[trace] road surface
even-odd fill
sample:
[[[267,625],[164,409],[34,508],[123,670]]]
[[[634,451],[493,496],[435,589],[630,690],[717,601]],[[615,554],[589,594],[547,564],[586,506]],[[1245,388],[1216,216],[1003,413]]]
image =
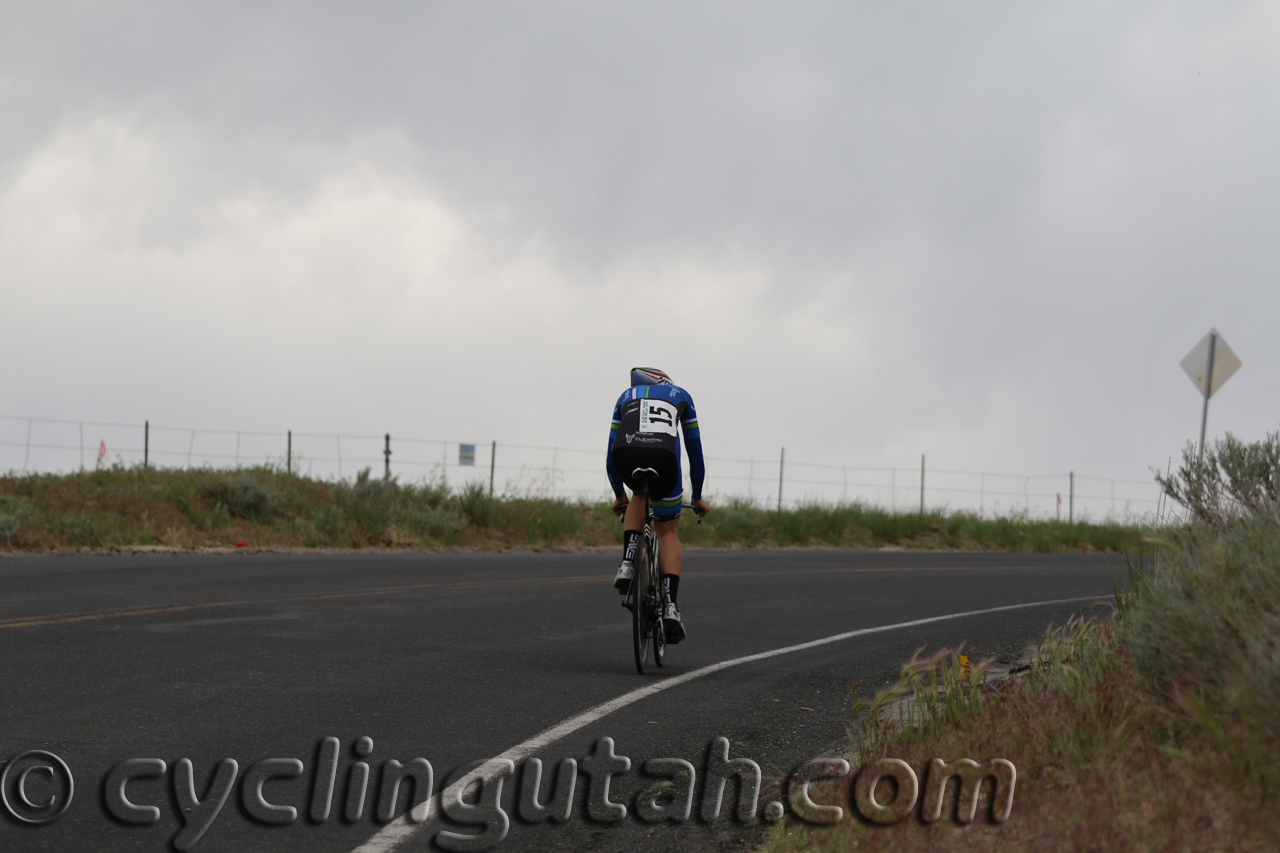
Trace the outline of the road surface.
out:
[[[631,767],[613,778],[608,800],[628,806],[627,818],[612,824],[588,818],[589,778],[580,773],[570,819],[530,825],[515,814],[522,765],[504,785],[504,811],[512,815],[503,850],[739,850],[760,831],[729,818],[709,824],[699,820],[700,790],[688,822],[652,824],[637,819],[634,799],[657,783],[642,767],[648,759],[683,759],[703,774],[714,739],[727,738],[732,758],[750,758],[762,769],[765,802],[794,767],[844,739],[854,681],[866,695],[891,681],[916,648],[966,645],[980,656],[1015,653],[1053,621],[1061,623],[1088,601],[1041,605],[1035,602],[1109,596],[1118,558],[1098,556],[808,550],[688,550],[680,601],[690,639],[669,649],[667,667],[639,677],[632,662],[629,616],[611,585],[615,556],[572,554],[403,554],[38,557],[0,560],[0,680],[0,761],[8,762],[4,792],[14,810],[34,820],[50,817],[66,799],[64,774],[43,754],[13,759],[31,749],[62,759],[75,785],[68,808],[49,824],[29,825],[0,812],[0,850],[160,851],[183,845],[199,851],[431,850],[442,823],[387,825],[377,817],[381,776],[387,759],[429,761],[436,789],[476,762],[533,742],[547,777],[563,757],[583,761],[606,736]],[[639,688],[723,662],[859,630],[885,629],[731,666],[626,703],[583,724],[581,714]],[[125,782],[126,822],[110,813],[122,807],[105,781],[126,759],[163,759],[165,774]],[[265,780],[261,802],[297,810],[296,820],[279,810],[254,817],[252,768],[287,771],[263,759],[297,759],[303,773]],[[174,785],[182,758],[191,762],[199,817],[183,822]],[[338,740],[328,818],[312,819],[312,799],[325,788],[324,739]],[[210,813],[213,769],[226,758],[237,762],[224,807]],[[898,627],[905,622],[1021,604],[1034,606]],[[367,791],[358,819],[346,820],[349,794]],[[576,720],[562,736],[535,738],[557,724]],[[358,786],[361,758],[370,768],[368,786]],[[209,828],[191,845],[195,825],[205,819]]]

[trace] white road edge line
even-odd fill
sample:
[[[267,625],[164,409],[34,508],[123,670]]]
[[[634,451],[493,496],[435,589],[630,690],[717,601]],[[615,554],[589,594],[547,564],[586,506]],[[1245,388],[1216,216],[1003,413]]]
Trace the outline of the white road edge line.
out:
[[[493,779],[505,769],[505,761],[516,762],[621,708],[668,689],[732,667],[866,635],[950,620],[1013,610],[1103,599],[1111,595],[1080,597],[1010,605],[925,618],[906,622],[851,631],[807,642],[716,663],[639,688],[575,715],[510,748],[464,776],[452,785],[413,810],[413,820],[402,814],[351,853],[388,853],[431,825],[433,817],[439,813],[441,798],[446,796],[453,802],[472,781]]]

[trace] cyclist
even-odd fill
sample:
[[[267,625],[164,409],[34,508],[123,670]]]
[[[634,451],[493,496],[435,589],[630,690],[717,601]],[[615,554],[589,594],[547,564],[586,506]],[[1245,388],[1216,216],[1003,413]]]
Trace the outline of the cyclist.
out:
[[[701,496],[705,472],[695,406],[688,392],[674,384],[666,373],[652,368],[634,368],[631,372],[631,387],[622,393],[614,409],[606,464],[607,472],[616,497],[612,508],[617,514],[628,501],[623,484],[635,492],[643,489],[643,484],[632,479],[635,468],[653,468],[660,476],[650,484],[651,503],[656,521],[663,606],[663,625],[666,643],[678,643],[687,636],[676,604],[683,557],[676,529],[683,499],[678,427],[683,430],[689,460],[692,491],[691,503],[700,516],[708,511],[709,505]],[[644,526],[644,501],[634,500],[627,506],[624,521],[624,554],[613,585],[625,595],[633,577],[637,545]]]

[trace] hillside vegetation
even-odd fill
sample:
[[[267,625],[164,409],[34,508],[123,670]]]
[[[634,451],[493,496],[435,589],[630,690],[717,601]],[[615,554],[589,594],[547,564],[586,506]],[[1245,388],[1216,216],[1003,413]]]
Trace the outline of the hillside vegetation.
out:
[[[413,485],[371,477],[367,469],[351,482],[310,479],[267,466],[234,470],[116,467],[64,475],[11,475],[0,477],[0,550],[92,550],[150,546],[182,548],[229,547],[240,541],[251,547],[410,548],[453,546],[488,548],[565,548],[612,545],[620,542],[621,525],[605,503],[530,496],[491,497],[479,482],[455,488],[440,480]],[[701,524],[688,512],[681,521],[681,540],[693,546],[789,547],[794,546],[941,548],[1047,552],[1080,550],[1116,552],[1134,547],[1143,534],[1136,527],[1112,523],[1038,521],[1016,516],[984,520],[965,513],[896,513],[859,504],[839,506],[815,505],[777,511],[739,500],[713,499],[713,511]]]

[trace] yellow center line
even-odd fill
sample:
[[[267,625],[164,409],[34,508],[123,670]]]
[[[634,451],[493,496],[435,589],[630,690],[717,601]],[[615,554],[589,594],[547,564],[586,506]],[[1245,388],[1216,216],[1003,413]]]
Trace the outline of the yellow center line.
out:
[[[272,598],[243,599],[198,603],[180,603],[149,605],[134,605],[101,610],[0,619],[0,629],[63,624],[227,607],[277,604],[392,595],[427,590],[452,590],[493,587],[529,586],[602,582],[603,573],[584,576],[571,576],[559,578],[532,578],[444,583],[440,582],[356,589],[332,592],[319,592]],[[695,576],[711,578],[756,577],[774,579],[785,576],[903,572],[901,571],[1024,570],[1040,567],[1028,566],[971,566],[967,567],[887,567],[803,569],[779,572],[761,571],[698,571]]]

